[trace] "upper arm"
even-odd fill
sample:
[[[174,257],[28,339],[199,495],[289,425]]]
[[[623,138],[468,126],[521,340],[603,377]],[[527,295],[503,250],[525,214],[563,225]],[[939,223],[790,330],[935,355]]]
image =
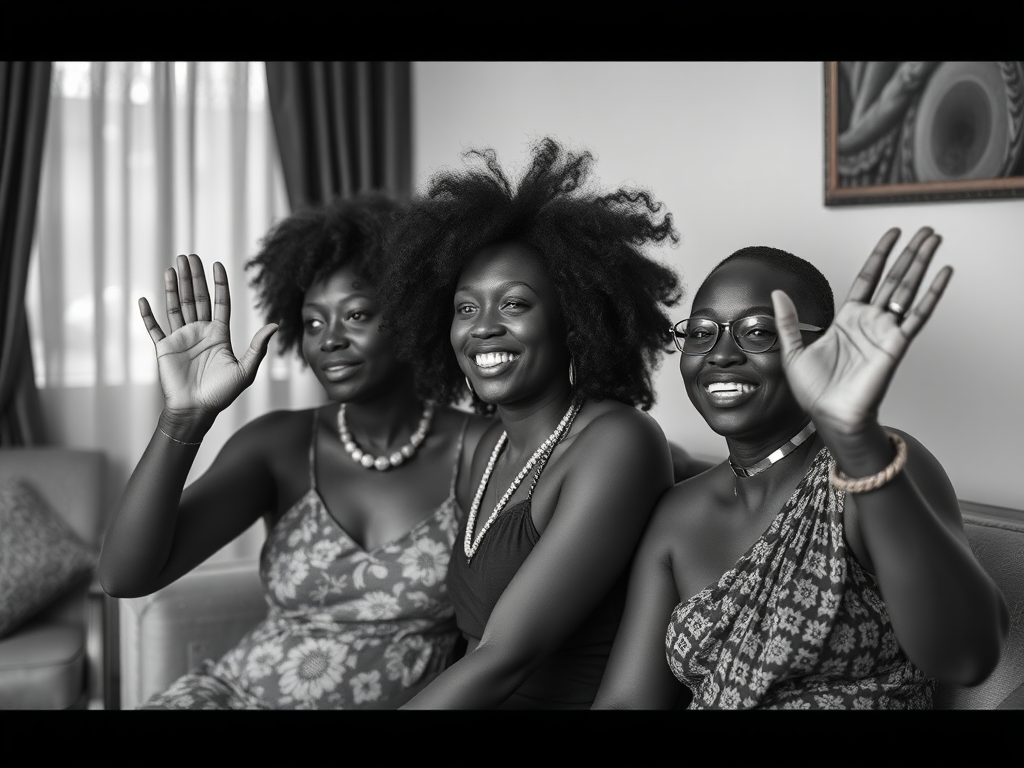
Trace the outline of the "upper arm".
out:
[[[673,706],[682,687],[666,664],[665,637],[670,617],[680,598],[673,576],[671,544],[677,535],[671,526],[676,489],[667,493],[658,504],[641,540],[631,566],[626,605],[594,708],[629,709],[667,709]]]
[[[656,501],[672,483],[671,466],[664,436],[654,420],[632,418],[640,414],[619,412],[597,419],[588,426],[586,444],[581,433],[563,458],[569,468],[560,488],[555,509],[539,541],[497,603],[483,633],[481,644],[501,647],[500,656],[519,669],[530,669],[556,650],[600,603],[625,571]]]

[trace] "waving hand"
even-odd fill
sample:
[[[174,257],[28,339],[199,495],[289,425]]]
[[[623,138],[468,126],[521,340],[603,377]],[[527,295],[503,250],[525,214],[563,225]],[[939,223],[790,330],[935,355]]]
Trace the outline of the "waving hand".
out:
[[[914,304],[925,273],[942,239],[926,226],[918,231],[882,280],[881,276],[890,252],[901,235],[898,229],[891,229],[883,236],[864,265],[831,326],[814,342],[805,347],[797,323],[797,312],[792,300],[782,291],[773,291],[772,296],[786,375],[795,398],[811,415],[816,424],[843,434],[854,434],[877,419],[878,410],[892,378],[910,343],[930,317],[952,275],[952,267],[946,266],[940,270],[923,296]]]
[[[164,272],[167,316],[170,332],[167,336],[154,317],[147,298],[139,299],[140,312],[156,349],[160,382],[164,393],[166,411],[186,417],[211,418],[230,404],[254,379],[259,365],[266,353],[270,339],[278,326],[271,323],[258,330],[241,359],[236,358],[231,348],[229,327],[230,299],[226,271],[218,261],[213,264],[215,291],[212,304],[202,263],[197,255],[177,257],[177,272],[171,267]]]

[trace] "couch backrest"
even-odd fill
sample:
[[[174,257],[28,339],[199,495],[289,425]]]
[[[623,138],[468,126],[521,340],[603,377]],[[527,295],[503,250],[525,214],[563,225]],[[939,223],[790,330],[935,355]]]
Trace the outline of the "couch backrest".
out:
[[[976,557],[1002,591],[1009,608],[1011,625],[999,664],[994,672],[981,684],[970,688],[950,685],[940,685],[936,693],[935,706],[940,709],[995,709],[1024,683],[1024,511],[960,501],[967,535]]]
[[[103,534],[104,522],[102,511],[103,498],[104,456],[100,451],[56,447],[0,448],[0,481],[15,477],[26,478],[56,512],[61,515],[86,543],[97,547]]]

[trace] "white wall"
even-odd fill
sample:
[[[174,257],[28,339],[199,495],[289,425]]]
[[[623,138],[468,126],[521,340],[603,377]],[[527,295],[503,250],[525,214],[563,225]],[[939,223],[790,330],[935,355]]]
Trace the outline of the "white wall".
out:
[[[764,244],[786,249],[815,263],[832,283],[839,303],[861,264],[886,228],[899,225],[907,239],[920,225],[932,225],[944,238],[937,262],[952,264],[957,272],[935,316],[915,341],[883,404],[882,420],[918,436],[943,463],[961,499],[1024,509],[1024,328],[1020,305],[1024,276],[1024,200],[901,204],[826,208],[823,203],[823,68],[820,62],[772,63],[508,63],[428,62],[414,66],[414,171],[418,190],[437,169],[460,165],[459,153],[471,147],[494,147],[503,163],[521,167],[531,141],[550,134],[572,148],[588,148],[597,155],[596,174],[607,188],[630,183],[649,188],[672,211],[682,242],[659,253],[680,272],[689,290],[675,316],[686,318],[693,292],[713,265],[742,246]],[[669,437],[693,451],[725,457],[725,444],[692,409],[678,376],[678,354],[667,358],[657,377],[658,403],[652,411]]]

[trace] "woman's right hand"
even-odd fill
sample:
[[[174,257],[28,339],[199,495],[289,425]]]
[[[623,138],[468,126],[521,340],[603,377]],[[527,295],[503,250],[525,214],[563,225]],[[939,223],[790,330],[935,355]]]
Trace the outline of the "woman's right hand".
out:
[[[139,300],[140,311],[156,350],[160,382],[165,399],[165,412],[170,418],[197,425],[211,423],[216,414],[227,407],[254,379],[259,365],[266,354],[270,339],[279,326],[273,323],[266,325],[257,332],[241,359],[236,358],[231,348],[229,325],[230,299],[226,271],[218,261],[213,266],[215,293],[212,306],[201,259],[195,254],[177,257],[177,271],[170,267],[164,272],[167,319],[171,333],[166,335],[155,318],[146,297]]]

